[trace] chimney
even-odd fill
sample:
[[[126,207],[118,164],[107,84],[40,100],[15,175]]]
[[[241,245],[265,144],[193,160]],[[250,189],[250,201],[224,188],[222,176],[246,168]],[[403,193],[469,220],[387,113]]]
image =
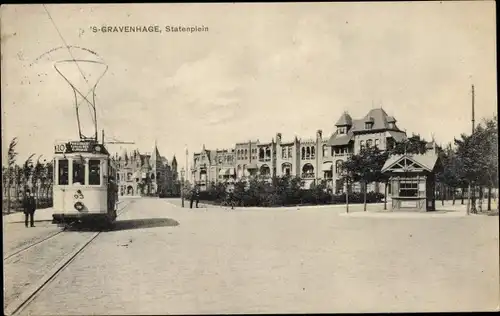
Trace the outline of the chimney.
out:
[[[322,130],[317,130],[317,138],[320,138],[321,140],[322,136]]]

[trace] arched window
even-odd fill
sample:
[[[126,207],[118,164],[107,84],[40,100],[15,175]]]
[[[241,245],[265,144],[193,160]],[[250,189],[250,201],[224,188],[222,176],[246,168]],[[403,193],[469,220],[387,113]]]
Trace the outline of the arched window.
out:
[[[265,152],[264,148],[260,148],[259,151],[259,160],[263,161],[264,160]]]
[[[310,159],[311,155],[311,152],[310,147],[307,147],[306,150],[306,159]]]
[[[315,159],[315,147],[313,147],[315,146],[311,147],[311,159]]]
[[[287,149],[288,148],[284,147],[282,149],[282,158],[287,158]]]
[[[301,158],[303,161],[305,158],[305,147],[302,147],[302,151],[301,149],[302,153]]]
[[[269,176],[270,174],[270,168],[266,165],[262,165],[260,169],[260,174],[264,176]]]
[[[328,155],[328,151],[329,153],[328,147],[327,145],[323,145],[323,157],[327,157]]]
[[[366,147],[368,148],[372,147],[373,143],[372,139],[370,139],[366,141]]]
[[[312,164],[307,163],[307,164],[304,165],[302,169],[303,177],[309,178],[314,177],[314,168]]]
[[[271,158],[271,150],[268,146],[266,149],[266,158]]]
[[[335,170],[336,174],[338,174],[342,172],[343,161],[342,160],[338,160],[336,161]]]
[[[291,169],[292,167],[290,163],[285,163],[283,164],[282,165],[282,174],[288,176],[292,175],[291,174]]]

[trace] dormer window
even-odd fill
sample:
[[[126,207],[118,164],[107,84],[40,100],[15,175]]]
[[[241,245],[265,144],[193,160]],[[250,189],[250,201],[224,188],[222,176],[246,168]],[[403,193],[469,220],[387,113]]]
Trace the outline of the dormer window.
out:
[[[365,129],[370,130],[373,128],[373,122],[366,122],[365,125]]]
[[[344,125],[343,127],[339,127],[337,128],[338,134],[346,134],[346,128]]]
[[[389,122],[391,123],[388,123],[389,128],[394,129],[395,127],[395,123],[393,122]]]

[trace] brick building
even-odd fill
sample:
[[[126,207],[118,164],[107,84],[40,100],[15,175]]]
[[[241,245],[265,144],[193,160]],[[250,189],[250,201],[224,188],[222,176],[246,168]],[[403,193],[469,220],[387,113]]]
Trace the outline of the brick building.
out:
[[[207,150],[204,145],[201,152],[194,154],[191,172],[191,179],[194,183],[199,184],[202,190],[207,189],[211,183],[230,182],[258,175],[270,178],[284,175],[299,176],[303,179],[305,188],[318,181],[325,179],[330,187],[336,192],[342,192],[339,180],[340,168],[350,155],[359,153],[362,148],[374,146],[384,150],[406,139],[406,133],[397,127],[395,118],[389,115],[381,108],[369,110],[366,116],[359,119],[353,119],[347,112],[342,114],[334,126],[331,134],[323,135],[323,130],[317,130],[315,138],[285,140],[280,132],[269,142],[251,141],[238,143],[232,148],[220,150]],[[371,184],[370,190],[376,191],[380,189],[377,184]],[[354,186],[355,191],[360,187]]]

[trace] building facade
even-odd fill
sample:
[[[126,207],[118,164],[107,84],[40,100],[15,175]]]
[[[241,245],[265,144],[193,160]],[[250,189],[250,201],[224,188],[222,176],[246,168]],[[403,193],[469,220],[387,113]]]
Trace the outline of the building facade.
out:
[[[178,185],[177,163],[174,155],[174,157],[171,164],[168,159],[160,155],[156,143],[151,153],[140,153],[137,149],[129,153],[124,148],[120,154],[116,154],[112,158],[117,167],[117,176],[118,194],[121,196],[172,196],[177,195]]]
[[[364,118],[354,119],[346,112],[342,114],[336,123],[331,135],[323,135],[323,130],[318,130],[314,138],[302,139],[284,140],[281,133],[277,133],[275,137],[269,142],[251,141],[235,144],[234,148],[219,150],[207,150],[204,145],[201,152],[193,154],[192,181],[200,186],[201,190],[205,190],[213,183],[244,180],[254,176],[263,176],[270,179],[274,176],[300,176],[306,189],[321,180],[326,180],[330,188],[339,194],[343,189],[340,180],[340,174],[343,163],[353,154],[357,154],[365,147],[377,147],[381,150],[385,150],[406,139],[406,133],[397,127],[395,118],[388,115],[381,107],[370,110]],[[379,187],[374,183],[369,190],[377,191]],[[354,186],[355,191],[361,189]]]

